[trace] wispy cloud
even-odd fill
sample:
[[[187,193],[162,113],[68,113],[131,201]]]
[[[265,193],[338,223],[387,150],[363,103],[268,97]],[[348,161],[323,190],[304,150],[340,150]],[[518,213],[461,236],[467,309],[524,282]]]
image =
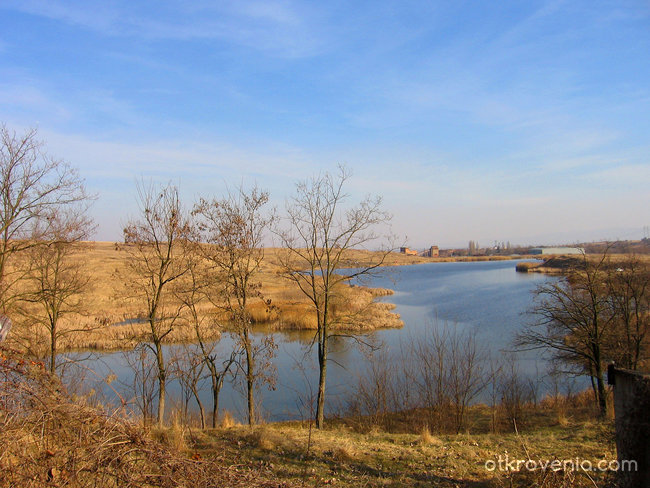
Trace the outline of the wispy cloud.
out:
[[[186,41],[206,39],[216,39],[258,50],[282,57],[300,57],[312,55],[324,48],[315,25],[307,25],[302,13],[307,7],[299,3],[276,0],[265,2],[190,2],[176,1],[158,2],[154,9],[146,4],[139,7],[129,2],[107,2],[92,0],[78,0],[64,3],[50,2],[46,0],[31,0],[17,1],[9,0],[0,8],[11,9],[83,27],[108,36],[121,36],[154,40],[177,40]]]
[[[27,120],[37,123],[44,122],[43,117],[47,117],[47,119],[70,120],[71,116],[71,111],[68,105],[51,97],[38,87],[24,83],[19,85],[7,83],[0,83],[0,107],[4,112],[5,119],[13,115],[15,119],[18,119],[18,123],[27,123]]]
[[[643,188],[645,192],[650,186],[650,158],[643,163],[635,164],[621,164],[612,166],[601,170],[590,172],[584,176],[586,181],[600,185],[605,185],[611,188],[617,188],[623,186],[629,189],[634,189]]]
[[[298,149],[279,145],[252,148],[238,147],[224,141],[209,141],[191,140],[186,138],[173,140],[152,139],[138,143],[131,143],[58,133],[47,131],[41,131],[41,135],[47,142],[48,147],[56,154],[65,154],[66,159],[80,166],[86,174],[92,177],[106,177],[128,179],[141,175],[157,176],[169,179],[174,179],[181,175],[190,180],[204,180],[214,178],[228,178],[235,170],[239,174],[253,176],[272,176],[278,178],[290,178],[305,171],[308,164]],[[94,156],[88,160],[88,155]]]
[[[606,228],[622,219],[625,225],[649,219],[647,113],[650,109],[648,7],[644,5],[552,1],[465,5],[451,2],[306,2],[289,0],[161,2],[4,0],[0,8],[6,23],[0,46],[0,113],[11,126],[38,126],[54,155],[70,160],[106,198],[105,216],[127,199],[133,179],[141,176],[164,180],[179,180],[197,192],[223,187],[222,182],[257,177],[280,199],[291,193],[293,182],[346,161],[354,170],[350,193],[381,193],[404,233],[425,242],[433,228],[458,240],[496,238],[583,227]],[[624,204],[639,209],[626,214]]]

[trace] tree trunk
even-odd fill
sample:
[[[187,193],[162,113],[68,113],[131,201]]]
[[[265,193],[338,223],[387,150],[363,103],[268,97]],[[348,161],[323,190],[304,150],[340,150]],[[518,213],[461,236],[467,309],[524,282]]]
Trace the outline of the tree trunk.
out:
[[[200,417],[201,429],[204,430],[206,426],[205,417],[205,409],[203,404],[200,398],[199,392],[197,388],[196,384],[194,384],[191,389],[192,393],[199,408]]]
[[[603,378],[603,373],[600,364],[596,364],[596,369],[597,396],[599,411],[599,416],[606,419],[608,407],[607,402],[607,393],[605,388],[605,384]]]
[[[200,413],[201,429],[204,430],[205,430],[206,426],[205,415],[205,410],[203,406],[204,405],[200,405]]]
[[[164,423],[165,398],[166,388],[166,372],[164,366],[164,359],[161,345],[157,343],[156,350],[158,373],[159,392],[158,397],[158,411],[157,418],[158,426],[162,427]]]
[[[50,370],[51,374],[55,375],[56,363],[56,351],[57,347],[56,340],[56,327],[51,325],[50,332],[51,336],[50,353]]]
[[[250,340],[247,333],[245,337],[246,364],[247,364],[246,376],[247,388],[248,416],[248,420],[249,426],[253,426],[255,423],[255,414],[254,391],[254,360],[251,348]]]
[[[158,381],[159,379],[159,387],[158,404],[157,421],[159,427],[163,427],[164,421],[165,399],[165,381],[164,377],[159,376]]]
[[[248,409],[249,425],[251,426],[255,424],[255,416],[254,393],[254,381],[251,374],[247,374],[247,393]]]
[[[598,396],[598,392],[597,385],[595,379],[595,373],[594,375],[591,365],[590,367],[590,377],[589,375],[591,385],[594,395],[594,397],[597,402]]]
[[[327,339],[324,335],[322,345],[319,345],[318,357],[319,361],[319,378],[317,402],[316,421],[316,426],[318,429],[322,429],[324,425],[324,410],[325,390],[327,366]]]
[[[225,373],[223,373],[216,378],[216,383],[213,382],[213,419],[212,423],[214,429],[215,428],[219,417],[219,399],[220,391],[223,385]]]
[[[597,343],[592,346],[593,356],[593,362],[594,374],[596,381],[596,396],[599,412],[599,416],[602,418],[606,418],[607,412],[607,399],[605,385],[603,378],[603,373],[600,347]]]

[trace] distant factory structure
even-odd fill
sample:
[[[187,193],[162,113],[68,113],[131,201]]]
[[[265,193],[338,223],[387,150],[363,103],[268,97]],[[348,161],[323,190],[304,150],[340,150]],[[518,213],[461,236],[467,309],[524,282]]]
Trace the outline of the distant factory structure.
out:
[[[535,255],[576,255],[585,253],[584,249],[579,247],[539,247],[537,248],[531,248],[528,252],[528,254]]]
[[[407,255],[416,256],[420,255],[426,257],[439,257],[440,253],[438,246],[431,246],[429,249],[422,252],[418,252],[417,250],[413,250],[407,247],[400,247],[400,253]]]
[[[517,246],[513,248],[509,242],[499,244],[495,243],[494,247],[479,248],[477,242],[471,241],[468,249],[446,249],[440,250],[439,246],[433,245],[427,249],[421,250],[412,249],[408,247],[400,247],[399,252],[407,256],[415,256],[435,258],[442,257],[467,256],[515,255],[516,254],[541,255],[580,255],[585,254],[585,249],[581,247],[560,246],[552,247],[538,247],[530,248]]]

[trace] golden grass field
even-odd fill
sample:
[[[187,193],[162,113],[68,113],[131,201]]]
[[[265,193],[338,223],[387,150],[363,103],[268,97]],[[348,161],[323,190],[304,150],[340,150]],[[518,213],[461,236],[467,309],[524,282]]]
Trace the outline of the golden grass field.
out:
[[[561,396],[546,397],[537,404],[525,406],[517,430],[499,405],[496,415],[490,407],[480,404],[468,407],[468,429],[459,434],[429,428],[427,410],[388,413],[390,428],[384,423],[377,424],[372,418],[352,416],[328,419],[325,430],[314,430],[308,421],[277,422],[251,428],[240,425],[225,415],[219,428],[199,431],[176,425],[154,434],[161,440],[191,456],[208,459],[218,452],[226,464],[264,465],[276,478],[280,486],[310,486],[377,487],[428,486],[489,488],[518,487],[560,488],[606,486],[613,473],[573,471],[569,468],[559,470],[511,471],[488,468],[502,458],[545,461],[587,460],[595,465],[602,460],[608,461],[617,460],[612,419],[595,420],[590,391],[570,399]],[[496,427],[491,427],[495,416],[499,420]]]
[[[595,465],[601,460],[611,461],[617,459],[611,424],[588,421],[571,421],[562,425],[555,423],[518,435],[513,433],[491,433],[448,435],[431,434],[426,428],[419,433],[389,433],[379,430],[360,433],[340,425],[333,425],[322,431],[310,431],[306,425],[282,423],[258,427],[254,430],[241,426],[201,432],[184,446],[188,453],[208,457],[214,452],[222,452],[227,462],[267,466],[279,482],[306,486],[377,487],[472,487],[477,488],[526,487],[602,487],[613,473],[558,471],[509,471],[485,468],[488,462],[498,463],[501,458],[542,461],[581,459],[590,461]]]
[[[121,244],[109,242],[90,242],[74,258],[79,260],[91,277],[89,286],[83,296],[84,314],[71,314],[62,318],[60,323],[61,333],[58,346],[60,351],[79,349],[111,350],[132,348],[138,341],[147,340],[148,324],[142,319],[146,314],[144,304],[131,297],[128,285],[131,278],[126,263],[127,253]],[[268,330],[303,330],[316,329],[316,320],[308,300],[293,283],[281,276],[278,264],[278,249],[266,249],[260,272],[256,278],[261,284],[261,293],[264,298],[271,300],[272,308],[260,299],[251,301],[249,307],[253,322],[264,326]],[[374,297],[391,294],[391,290],[345,285],[338,291],[334,307],[338,312],[340,328],[364,331],[385,327],[399,327],[403,325],[398,315],[392,312],[393,304],[374,302]],[[223,315],[212,311],[206,302],[202,307],[204,315],[204,333],[206,337],[217,337],[227,324]],[[38,342],[44,349],[48,341],[43,327],[33,326],[29,329],[17,322],[11,335],[20,336],[23,344],[29,341],[32,347]],[[182,315],[175,325],[172,333],[165,339],[169,342],[186,342],[194,340],[194,330]],[[353,251],[346,255],[346,267],[366,262],[373,257],[372,253],[361,251]],[[421,262],[426,258],[415,259],[395,253],[388,257],[386,264],[397,265]],[[178,308],[179,304],[170,299],[166,305],[168,309]]]

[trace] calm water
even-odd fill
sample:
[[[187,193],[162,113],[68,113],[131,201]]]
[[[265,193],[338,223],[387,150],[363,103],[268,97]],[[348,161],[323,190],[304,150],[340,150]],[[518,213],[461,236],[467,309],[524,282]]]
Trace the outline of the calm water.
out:
[[[385,276],[373,278],[369,285],[394,289],[396,293],[383,299],[394,304],[405,324],[403,329],[379,330],[365,338],[381,344],[390,350],[397,350],[402,342],[421,337],[430,328],[453,324],[461,328],[475,330],[480,344],[497,356],[503,351],[512,349],[512,338],[530,318],[526,314],[532,303],[532,292],[539,284],[555,278],[535,273],[516,273],[515,268],[516,261],[493,261],[462,263],[433,263],[387,268]],[[270,420],[309,417],[309,397],[315,394],[317,381],[316,350],[309,350],[312,333],[273,333],[278,346],[277,354],[273,361],[277,370],[277,382],[275,390],[262,389],[259,394],[263,415]],[[344,405],[347,391],[355,387],[365,363],[363,352],[348,339],[335,339],[331,341],[330,354],[332,361],[328,366],[327,403],[331,411]],[[111,353],[100,356],[89,365],[101,378],[113,372],[119,379],[111,384],[119,391],[121,383],[130,383],[132,375],[122,353]],[[238,388],[225,383],[220,399],[220,406],[243,419],[245,410],[244,398]],[[527,352],[519,356],[519,369],[525,375],[543,374],[548,366],[538,352]],[[233,340],[224,336],[217,347],[225,353],[230,350]],[[179,401],[179,387],[172,383],[170,405]],[[209,409],[209,388],[206,383],[204,406]],[[173,351],[174,346],[168,346],[166,352],[168,358]],[[259,341],[263,332],[255,335]],[[105,389],[109,398],[112,392]]]

